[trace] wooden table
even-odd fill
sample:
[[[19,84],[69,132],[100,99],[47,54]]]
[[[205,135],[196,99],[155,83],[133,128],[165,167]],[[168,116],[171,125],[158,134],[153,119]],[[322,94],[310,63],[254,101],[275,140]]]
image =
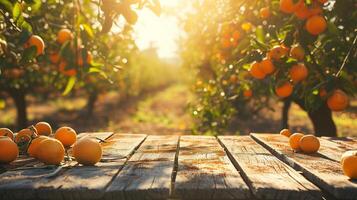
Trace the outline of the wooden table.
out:
[[[61,168],[58,173],[53,173],[56,168],[46,167],[34,159],[22,156],[10,165],[0,166],[0,199],[158,199],[323,199],[357,199],[357,181],[348,179],[341,171],[339,160],[343,152],[357,148],[357,138],[320,138],[321,147],[318,153],[310,155],[293,152],[288,145],[288,138],[275,134],[252,134],[248,136],[166,136],[131,134],[89,133],[106,141],[102,143],[104,153],[102,161],[95,166],[82,166],[74,161],[67,161],[65,167]]]

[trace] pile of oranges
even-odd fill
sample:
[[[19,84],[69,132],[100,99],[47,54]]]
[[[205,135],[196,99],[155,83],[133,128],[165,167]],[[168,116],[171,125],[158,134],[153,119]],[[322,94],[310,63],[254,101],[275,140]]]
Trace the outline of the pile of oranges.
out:
[[[66,151],[67,151],[72,147],[73,156],[80,164],[87,165],[93,165],[100,161],[102,154],[102,149],[100,143],[96,140],[88,137],[84,137],[77,141],[77,134],[75,130],[69,127],[62,127],[56,130],[53,135],[51,125],[46,122],[40,122],[30,127],[21,130],[17,133],[13,133],[9,128],[0,128],[0,163],[9,163],[16,160],[20,152],[27,154],[30,156],[35,158],[47,165],[60,165],[65,158]]]
[[[292,134],[289,129],[284,129],[280,131],[280,135],[284,136],[289,137],[289,144],[290,146],[294,151],[301,152],[308,154],[314,153],[318,152],[318,151],[320,147],[320,142],[318,138],[313,135],[305,135],[302,133],[294,133]],[[341,160],[341,166],[343,171],[345,175],[352,179],[357,178],[357,151],[347,151],[342,155]]]
[[[280,0],[280,9],[283,13],[290,14],[294,14],[297,18],[302,20],[306,20],[305,25],[305,27],[306,31],[312,35],[318,35],[322,33],[326,30],[327,26],[327,24],[326,20],[322,15],[322,10],[321,6],[328,1],[326,0],[313,0],[311,5],[309,5],[309,6],[305,4],[305,0],[300,0],[296,1],[292,0]]]

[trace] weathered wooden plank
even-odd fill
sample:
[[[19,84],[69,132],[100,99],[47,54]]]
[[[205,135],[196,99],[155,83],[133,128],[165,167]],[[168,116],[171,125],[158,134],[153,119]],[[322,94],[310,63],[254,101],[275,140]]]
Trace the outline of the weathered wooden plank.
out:
[[[252,196],[248,187],[243,180],[239,173],[234,167],[226,155],[224,150],[217,141],[215,137],[207,136],[181,136],[179,145],[178,166],[177,173],[174,185],[173,196],[180,199],[248,199]]]
[[[353,149],[357,149],[357,140],[349,137],[322,137],[322,138],[336,143],[342,146],[342,148],[347,148],[349,150]]]
[[[269,150],[275,155],[297,170],[301,170],[305,177],[315,184],[321,188],[334,196],[339,199],[356,199],[357,193],[357,182],[348,179],[348,177],[344,176],[339,162],[330,159],[320,155],[319,153],[309,155],[301,153],[297,153],[291,150],[288,143],[288,139],[282,136],[275,134],[250,134],[254,139]]]
[[[106,192],[106,199],[168,199],[169,197],[171,185],[171,178],[174,168],[174,164],[178,141],[179,136],[148,136],[144,143],[140,146],[117,176],[115,178],[107,189]]]
[[[233,163],[241,173],[246,182],[255,196],[259,199],[282,199],[286,200],[299,199],[322,199],[322,194],[318,187],[317,187],[307,180],[300,174],[292,168],[281,161],[260,145],[256,143],[253,139],[248,136],[220,136],[219,139],[221,143],[226,149],[227,153],[233,161]]]
[[[106,143],[102,143],[103,149],[103,160],[95,166],[76,166],[68,169],[64,169],[60,174],[55,177],[47,178],[45,176],[54,171],[51,169],[35,169],[6,172],[0,176],[0,199],[86,199],[95,199],[102,198],[105,187],[109,184],[115,174],[117,174],[124,164],[128,155],[133,152],[136,147],[145,139],[145,135],[119,134],[115,134],[108,139]]]

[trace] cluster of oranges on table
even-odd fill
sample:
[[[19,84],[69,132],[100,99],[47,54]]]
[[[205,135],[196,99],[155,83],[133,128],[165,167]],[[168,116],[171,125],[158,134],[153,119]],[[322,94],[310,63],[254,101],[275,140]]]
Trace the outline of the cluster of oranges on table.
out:
[[[318,152],[318,151],[320,147],[320,142],[318,138],[313,135],[305,135],[302,133],[294,133],[292,134],[289,129],[284,129],[280,131],[280,134],[289,137],[289,144],[291,148],[295,151],[298,151],[309,154]],[[344,174],[350,178],[355,179],[357,178],[357,152],[356,150],[352,150],[344,153],[341,158],[341,164]]]
[[[0,128],[0,163],[7,164],[17,159],[19,153],[23,153],[37,159],[47,165],[59,165],[65,159],[66,153],[68,156],[68,151],[72,146],[72,154],[78,163],[85,165],[93,165],[100,161],[102,156],[102,148],[100,143],[96,139],[85,136],[77,141],[77,134],[75,130],[69,127],[61,127],[52,134],[52,128],[50,124],[46,122],[41,122],[21,130],[17,133],[13,133],[9,128]]]

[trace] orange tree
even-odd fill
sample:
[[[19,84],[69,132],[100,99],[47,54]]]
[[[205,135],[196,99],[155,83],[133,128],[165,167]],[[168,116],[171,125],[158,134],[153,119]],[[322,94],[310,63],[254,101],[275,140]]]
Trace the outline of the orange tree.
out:
[[[250,107],[250,112],[257,112],[262,108],[268,106],[277,99],[284,101],[283,120],[283,126],[287,127],[287,110],[291,102],[295,102],[307,112],[313,124],[316,135],[336,135],[337,131],[333,121],[331,111],[342,111],[348,106],[349,96],[353,96],[356,92],[356,70],[355,66],[357,62],[355,53],[357,15],[356,4],[354,0],[339,1],[327,0],[275,0],[265,1],[251,0],[217,0],[213,1],[193,2],[191,6],[194,11],[182,17],[182,22],[187,34],[183,44],[182,56],[187,66],[196,71],[197,75],[195,90],[198,95],[198,100],[193,109],[193,113],[201,122],[197,129],[206,132],[216,132],[224,129],[236,112],[240,113]]]
[[[140,8],[146,6],[159,14],[160,6],[157,1],[129,0],[118,1],[112,0],[90,1],[65,0],[60,2],[52,0],[43,3],[39,0],[26,0],[22,1],[10,0],[2,0],[0,4],[0,25],[1,29],[0,36],[1,45],[0,52],[0,91],[4,92],[13,99],[17,108],[17,123],[19,127],[25,127],[27,122],[26,99],[27,94],[35,95],[42,90],[46,92],[62,90],[64,94],[68,94],[76,83],[79,83],[92,73],[100,74],[106,78],[105,72],[115,68],[115,64],[108,60],[108,53],[103,50],[107,49],[106,42],[108,42],[108,33],[111,29],[112,25],[118,21],[119,16],[123,16],[128,24],[134,24],[137,19],[136,13],[131,7],[136,6]]]

